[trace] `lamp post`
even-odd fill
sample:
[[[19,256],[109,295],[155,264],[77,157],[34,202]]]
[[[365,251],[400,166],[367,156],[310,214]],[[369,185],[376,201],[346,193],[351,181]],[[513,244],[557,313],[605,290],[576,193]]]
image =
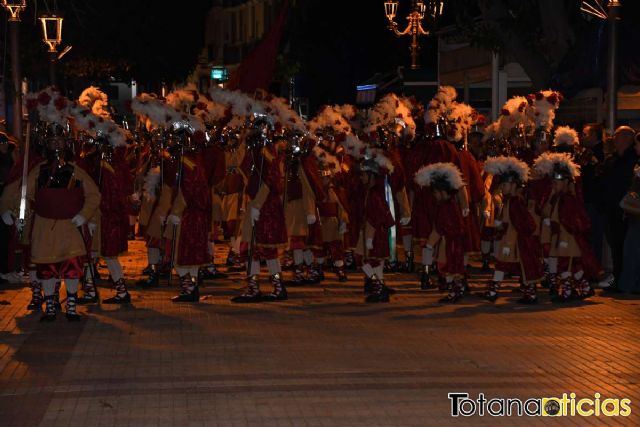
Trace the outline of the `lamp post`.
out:
[[[409,35],[412,39],[410,47],[411,55],[411,69],[419,69],[418,58],[418,54],[420,49],[418,37],[429,35],[429,31],[424,29],[422,22],[427,19],[433,22],[442,15],[444,0],[432,0],[418,1],[414,0],[412,10],[407,17],[408,25],[403,31],[398,30],[398,25],[395,21],[398,9],[399,1],[393,0],[384,2],[386,18],[388,19],[389,29],[398,37]]]
[[[1,4],[7,11],[9,15],[8,19],[10,34],[10,47],[12,62],[13,107],[12,128],[12,133],[18,140],[22,140],[22,95],[21,86],[22,80],[19,53],[19,31],[20,13],[26,9],[26,0],[1,0]]]
[[[58,54],[57,47],[62,41],[62,31],[63,17],[56,15],[45,15],[40,18],[43,34],[43,42],[49,47],[48,52],[50,61],[49,65],[50,83],[52,85],[56,85],[55,66]]]
[[[617,32],[618,22],[621,18],[621,3],[617,0],[608,0],[606,11],[601,2],[607,0],[583,0],[581,7],[581,11],[600,19],[609,21],[608,59],[607,74],[607,99],[608,103],[607,120],[607,128],[611,135],[615,130],[617,119],[617,106],[618,72],[617,74],[618,62]]]

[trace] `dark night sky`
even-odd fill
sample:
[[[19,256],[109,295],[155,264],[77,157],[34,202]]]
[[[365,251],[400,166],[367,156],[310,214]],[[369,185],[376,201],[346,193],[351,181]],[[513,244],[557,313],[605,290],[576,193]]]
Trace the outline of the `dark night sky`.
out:
[[[131,66],[130,73],[140,82],[178,81],[185,77],[193,67],[202,46],[205,17],[211,3],[207,0],[182,0],[173,7],[156,0],[111,0],[107,1],[59,0],[56,4],[65,16],[63,45],[73,45],[73,49],[62,61],[72,63],[82,57],[101,57],[126,60]],[[291,41],[290,57],[300,63],[303,87],[313,96],[337,102],[352,100],[355,85],[371,76],[376,70],[388,71],[408,62],[408,39],[397,40],[387,28],[382,0],[297,0],[298,12],[291,16],[286,35]],[[35,21],[35,14],[45,12],[45,2],[39,0],[37,12],[33,1],[28,2],[29,6],[21,24],[25,74],[30,73],[46,81],[46,54],[40,31]],[[428,65],[427,60],[435,55],[435,47],[427,48],[423,38],[423,62]],[[51,8],[54,1],[47,1]],[[405,19],[399,19],[401,26]]]
[[[61,61],[69,65],[84,57],[123,60],[130,64],[129,70],[122,73],[122,77],[133,77],[153,90],[163,80],[170,82],[183,80],[192,69],[202,46],[205,19],[211,0],[181,0],[174,4],[152,0],[58,0],[57,4],[65,17],[63,45],[71,44],[75,48]],[[387,29],[382,0],[296,0],[296,12],[291,14],[285,36],[290,42],[288,59],[299,62],[301,67],[300,86],[314,104],[328,102],[352,102],[355,94],[355,85],[371,77],[376,71],[387,72],[409,62],[409,38],[398,39]],[[24,74],[47,82],[47,59],[39,28],[35,21],[36,13],[45,12],[45,2],[40,0],[28,0],[29,6],[21,25],[21,40]],[[436,46],[434,38],[422,38],[421,61],[424,67],[435,67]],[[445,4],[445,24],[453,21],[455,3],[463,0],[448,0]],[[636,15],[636,10],[628,7],[638,3],[626,0],[627,14]],[[397,20],[402,27],[406,21],[402,10]],[[636,43],[632,49],[621,49],[623,53],[638,52]],[[623,33],[622,43],[634,39]],[[2,20],[0,34],[4,34],[6,20]],[[634,20],[624,19],[622,25],[633,24]],[[407,7],[410,1],[402,0],[401,6]],[[47,4],[52,8],[55,2],[50,0]]]

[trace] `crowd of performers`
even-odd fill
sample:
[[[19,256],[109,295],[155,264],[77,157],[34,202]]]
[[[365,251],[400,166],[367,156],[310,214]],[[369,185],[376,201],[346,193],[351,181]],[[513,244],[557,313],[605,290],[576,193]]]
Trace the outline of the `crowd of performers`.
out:
[[[311,120],[304,121],[285,100],[260,91],[252,96],[215,87],[204,95],[187,86],[163,98],[143,93],[130,104],[138,122],[130,129],[115,122],[108,111],[106,95],[91,86],[74,102],[52,87],[27,97],[31,118],[27,148],[13,168],[0,201],[3,222],[17,228],[14,244],[22,247],[33,294],[29,309],[45,311],[41,320],[52,321],[60,310],[59,289],[63,280],[66,288],[66,318],[78,321],[77,304],[98,304],[96,261],[105,260],[114,291],[104,304],[129,304],[131,298],[118,256],[126,251],[132,223],[137,221],[146,239],[148,263],[140,289],[160,286],[160,279],[178,273],[180,289],[173,302],[198,302],[201,281],[225,276],[214,265],[214,242],[221,233],[229,240],[228,270],[246,272],[247,288],[231,300],[235,303],[286,301],[288,287],[322,282],[327,264],[340,282],[347,281],[346,271],[359,269],[364,275],[365,302],[388,303],[394,290],[385,284],[385,270],[417,272],[416,287],[444,292],[442,302],[455,303],[469,291],[467,269],[470,254],[481,252],[485,270],[495,261],[493,278],[481,289],[486,300],[497,301],[505,275],[519,276],[522,293],[521,303],[536,303],[538,286],[546,286],[556,302],[588,298],[596,285],[609,281],[587,241],[590,224],[582,200],[580,171],[582,159],[588,158],[573,128],[553,126],[555,111],[562,99],[560,93],[545,91],[507,101],[497,122],[489,124],[470,106],[456,101],[456,91],[443,86],[427,105],[389,93],[370,109],[359,110],[352,106],[324,106]],[[258,279],[262,261],[268,267],[270,288],[265,292]],[[291,270],[283,280],[283,265]]]

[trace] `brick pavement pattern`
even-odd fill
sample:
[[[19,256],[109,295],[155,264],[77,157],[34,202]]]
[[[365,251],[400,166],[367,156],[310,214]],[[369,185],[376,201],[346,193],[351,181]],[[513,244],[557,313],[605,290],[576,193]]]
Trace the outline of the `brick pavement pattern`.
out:
[[[62,315],[52,324],[38,323],[39,314],[27,312],[29,290],[20,286],[5,286],[0,292],[0,426],[324,426],[535,425],[639,425],[640,385],[640,300],[633,298],[596,296],[587,302],[555,305],[544,295],[539,305],[521,306],[514,303],[519,295],[513,282],[501,291],[503,296],[494,305],[472,295],[452,306],[436,302],[442,295],[436,291],[420,291],[414,275],[389,275],[388,284],[399,290],[388,305],[367,305],[363,302],[361,275],[353,273],[347,283],[334,282],[330,272],[322,285],[290,289],[290,300],[277,304],[233,305],[228,300],[244,285],[241,274],[204,285],[200,304],[173,305],[169,299],[177,290],[164,287],[152,290],[132,289],[133,304],[124,307],[92,306],[79,308],[85,320],[69,324]],[[631,418],[535,418],[451,417],[447,392],[483,393],[488,397],[542,397],[574,392],[580,397],[592,397],[596,391],[607,397],[632,399]],[[137,279],[145,263],[143,242],[132,241],[129,255],[121,258],[129,281]],[[471,284],[480,292],[487,277],[475,275]],[[220,246],[217,255],[222,263],[224,247]],[[103,286],[102,295],[113,292]]]

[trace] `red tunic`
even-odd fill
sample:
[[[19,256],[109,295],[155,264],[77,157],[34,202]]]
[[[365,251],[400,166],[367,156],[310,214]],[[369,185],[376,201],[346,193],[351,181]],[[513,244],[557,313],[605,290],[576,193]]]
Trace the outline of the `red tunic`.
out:
[[[580,250],[582,264],[586,278],[590,280],[596,280],[602,275],[603,269],[600,263],[595,256],[592,248],[589,242],[588,237],[591,227],[590,220],[585,210],[584,205],[578,197],[567,193],[559,197],[558,204],[558,208],[559,220],[562,225],[574,238]]]
[[[389,234],[389,230],[394,224],[394,220],[389,208],[385,195],[385,175],[375,175],[373,186],[369,190],[366,199],[366,222],[372,226],[375,230],[373,241],[373,248],[367,251],[368,258],[383,259],[390,257]]]
[[[101,216],[100,220],[101,240],[101,255],[105,257],[115,257],[128,250],[128,232],[129,228],[128,213],[128,197],[130,193],[130,182],[127,163],[125,161],[124,150],[119,148],[115,150],[113,157],[110,163],[103,161],[101,165],[100,185],[101,199],[100,208]]]
[[[441,266],[439,266],[442,273],[452,275],[462,275],[465,273],[464,258],[464,219],[458,202],[453,198],[437,202],[434,214],[434,225],[437,232],[445,238],[446,262]]]
[[[245,191],[251,201],[256,198],[261,183],[269,188],[269,193],[260,210],[259,220],[255,224],[255,234],[257,246],[267,248],[280,247],[287,244],[287,233],[282,199],[284,186],[283,178],[280,168],[282,157],[273,146],[267,146],[263,150],[247,151],[241,165],[241,169],[249,181]],[[263,165],[262,180],[260,176],[260,169]],[[255,165],[253,160],[255,157]]]
[[[525,279],[527,283],[538,281],[543,277],[542,256],[542,248],[539,240],[535,233],[536,231],[536,222],[528,210],[526,201],[520,196],[510,197],[509,206],[509,225],[514,227],[517,233],[518,253],[520,258],[522,270]]]
[[[200,157],[191,153],[184,153],[180,190],[185,201],[186,206],[182,214],[180,225],[180,234],[178,242],[178,255],[177,264],[187,266],[207,264],[210,260],[207,248],[211,214],[211,198],[204,166]]]
[[[475,211],[474,206],[481,202],[484,196],[484,185],[476,160],[470,152],[463,150],[458,152],[458,161],[457,165],[461,171],[464,180],[467,186],[467,190],[469,197],[469,207],[472,213]],[[465,226],[467,232],[465,236],[465,252],[479,251],[480,247],[480,227],[477,221],[476,215],[469,214],[464,220]]]

